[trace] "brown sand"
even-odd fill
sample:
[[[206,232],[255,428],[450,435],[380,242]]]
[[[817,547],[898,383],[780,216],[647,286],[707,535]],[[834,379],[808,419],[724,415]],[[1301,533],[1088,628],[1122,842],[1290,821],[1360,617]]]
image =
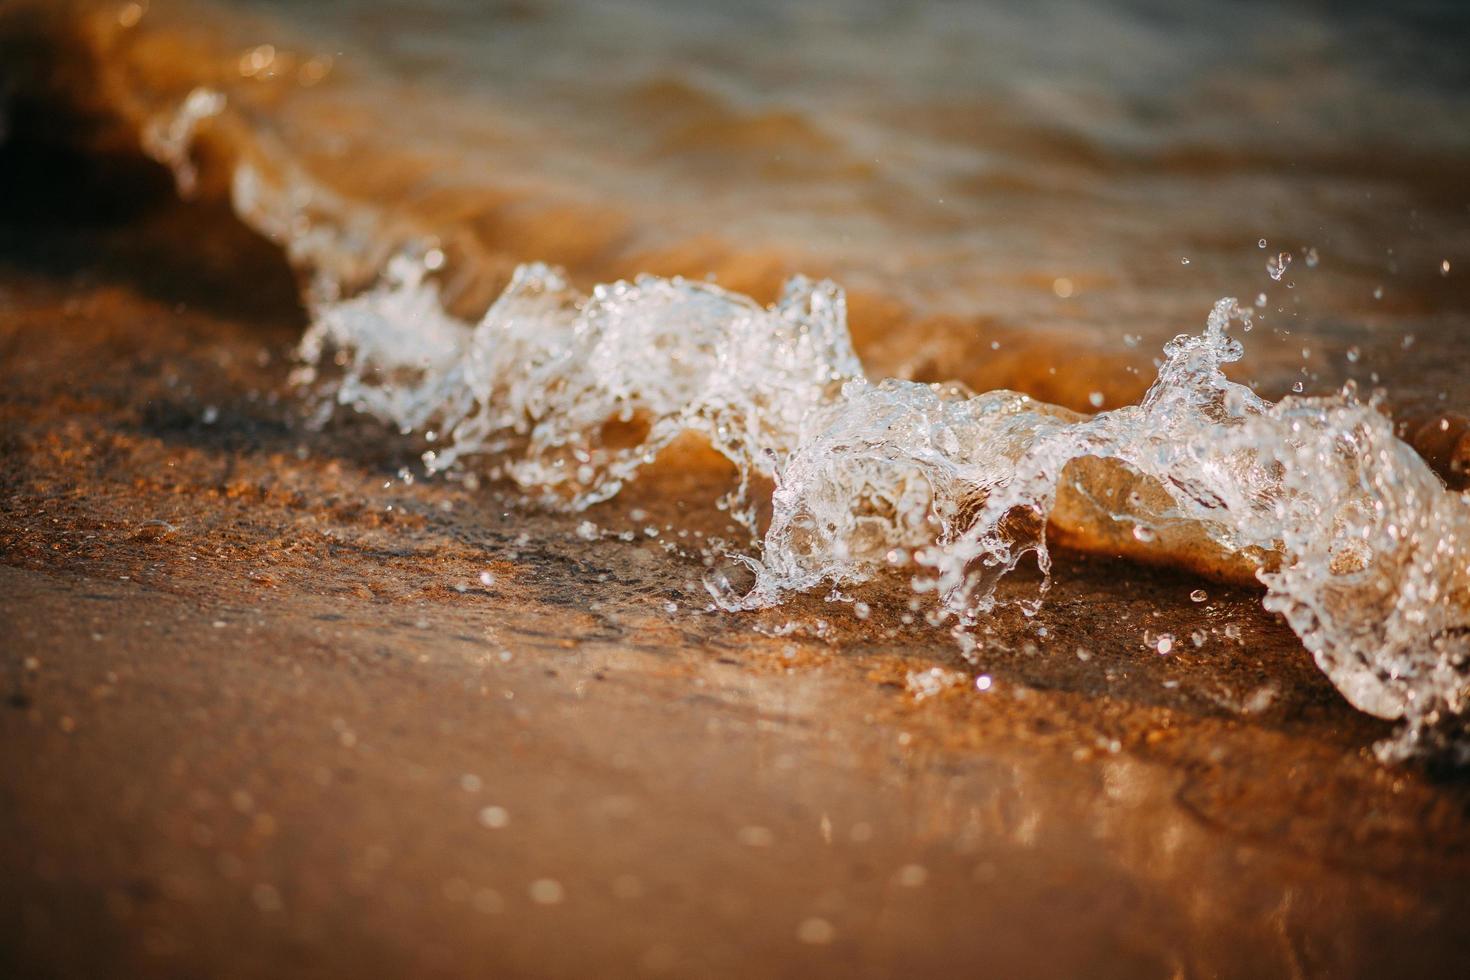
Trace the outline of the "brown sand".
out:
[[[975,670],[935,630],[901,624],[905,588],[892,582],[866,622],[815,595],[765,615],[706,614],[700,564],[678,532],[724,533],[719,465],[686,446],[616,502],[584,516],[613,531],[656,526],[659,538],[581,540],[575,519],[521,509],[501,489],[395,479],[423,446],[356,419],[312,431],[285,379],[302,316],[280,257],[216,209],[174,205],[165,175],[127,156],[96,167],[12,143],[0,164],[5,213],[0,237],[0,805],[0,973],[9,976],[557,976],[666,974],[680,976],[1456,976],[1470,969],[1463,927],[1470,909],[1470,789],[1461,777],[1380,767],[1369,749],[1389,728],[1348,708],[1255,593],[1118,562],[1062,557],[1050,601],[1036,620],[999,616]],[[920,700],[906,678],[938,666],[959,683]],[[1145,645],[1161,632],[1177,640],[1169,657]]]

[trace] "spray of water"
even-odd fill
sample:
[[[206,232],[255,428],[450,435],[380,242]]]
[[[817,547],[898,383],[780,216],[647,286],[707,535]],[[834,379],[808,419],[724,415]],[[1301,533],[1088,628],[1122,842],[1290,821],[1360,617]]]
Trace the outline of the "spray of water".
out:
[[[546,504],[576,511],[608,498],[679,435],[698,432],[735,465],[739,478],[723,503],[757,535],[750,480],[758,474],[775,482],[771,518],[754,553],[734,557],[750,574],[718,576],[710,591],[726,610],[757,609],[818,586],[858,587],[892,564],[914,564],[914,583],[968,649],[971,627],[995,607],[997,580],[1032,555],[1044,574],[1038,604],[1051,571],[1046,534],[1063,498],[1086,500],[1088,519],[1123,526],[1164,550],[1209,547],[1254,569],[1267,590],[1265,606],[1283,615],[1332,682],[1360,710],[1406,722],[1396,738],[1378,747],[1386,760],[1447,750],[1470,762],[1465,729],[1470,690],[1470,496],[1449,492],[1377,409],[1348,390],[1329,398],[1288,397],[1273,404],[1226,378],[1221,367],[1243,355],[1229,328],[1250,315],[1231,298],[1216,302],[1202,334],[1176,336],[1143,402],[1086,417],[1015,393],[867,378],[849,340],[842,291],[831,283],[795,277],[769,308],[707,283],[645,276],[579,293],[556,268],[523,265],[477,325],[462,322],[441,304],[424,242],[397,237],[373,214],[258,159],[236,165],[234,205],[245,220],[283,243],[292,259],[313,274],[313,322],[301,345],[301,378],[337,402],[409,430],[431,427],[443,435],[425,461],[433,471],[474,461]],[[220,114],[218,101],[190,97],[176,119],[159,122],[155,153],[192,185],[186,145],[201,120]],[[343,273],[370,263],[391,244],[399,251],[376,286],[344,299]]]

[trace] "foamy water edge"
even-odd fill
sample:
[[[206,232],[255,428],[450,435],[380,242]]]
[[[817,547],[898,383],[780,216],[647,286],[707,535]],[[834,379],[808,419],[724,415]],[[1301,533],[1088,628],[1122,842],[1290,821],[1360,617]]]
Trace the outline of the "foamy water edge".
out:
[[[579,293],[554,267],[524,264],[478,324],[446,312],[433,279],[445,260],[431,236],[394,225],[390,216],[365,203],[342,200],[293,166],[288,151],[262,132],[233,165],[231,198],[241,219],[279,243],[311,281],[307,297],[313,321],[301,345],[301,382],[405,431],[435,428],[442,447],[425,456],[431,471],[474,464],[515,483],[541,503],[578,511],[610,497],[679,435],[695,431],[734,464],[740,478],[723,503],[755,534],[751,478],[774,480],[773,515],[754,554],[736,556],[754,575],[749,589],[718,580],[710,588],[719,605],[732,611],[770,606],[817,586],[859,587],[886,567],[913,567],[917,591],[932,595],[933,622],[947,624],[967,656],[979,656],[973,627],[996,606],[995,583],[1030,554],[1049,576],[1046,528],[1061,493],[1079,494],[1143,541],[1183,533],[1257,565],[1267,608],[1282,614],[1335,686],[1360,710],[1405,723],[1377,752],[1385,761],[1445,752],[1470,762],[1465,720],[1470,682],[1470,495],[1448,491],[1381,413],[1352,393],[1271,403],[1225,377],[1221,368],[1244,353],[1228,328],[1250,314],[1228,298],[1215,303],[1202,334],[1172,340],[1157,379],[1141,403],[1086,417],[1009,392],[972,393],[961,386],[868,380],[851,344],[841,288],[797,276],[770,308],[707,283],[645,276]],[[195,183],[189,147],[200,127],[228,111],[222,96],[202,89],[145,129],[144,149],[174,170],[182,194]],[[347,286],[375,266],[383,270],[372,288],[347,296]],[[632,444],[606,438],[611,419],[638,433]]]

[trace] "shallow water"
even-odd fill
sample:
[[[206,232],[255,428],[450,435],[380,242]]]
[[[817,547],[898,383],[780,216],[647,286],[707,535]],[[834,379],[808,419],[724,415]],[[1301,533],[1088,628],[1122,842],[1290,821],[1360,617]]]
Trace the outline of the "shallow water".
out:
[[[1331,391],[1346,377],[1387,383],[1401,400],[1430,405],[1470,403],[1464,373],[1445,368],[1446,355],[1465,356],[1470,230],[1462,176],[1470,159],[1470,104],[1460,43],[1470,37],[1466,14],[1451,5],[1402,16],[1368,4],[1330,11],[1264,3],[1228,9],[1136,2],[1006,5],[815,4],[609,3],[155,2],[104,4],[102,19],[138,20],[109,41],[112,79],[144,116],[172,111],[195,85],[209,85],[229,102],[228,138],[250,145],[264,168],[296,167],[318,185],[441,239],[449,256],[448,292],[467,316],[481,313],[522,260],[566,265],[580,287],[646,272],[706,277],[768,301],[791,272],[834,278],[853,294],[854,332],[874,373],[1018,389],[1082,410],[1134,400],[1148,383],[1157,351],[1222,294],[1261,304],[1246,373],[1275,398],[1299,381],[1307,391]],[[365,239],[390,237],[382,222],[359,216],[350,245],[358,278],[377,272],[386,256]],[[1294,260],[1279,281],[1266,268],[1281,252]],[[317,200],[296,209],[318,215],[333,205]]]
[[[1031,553],[1047,570],[1046,522],[1105,542],[1121,528],[1163,558],[1258,568],[1269,595],[1335,684],[1361,710],[1411,721],[1392,758],[1452,739],[1465,704],[1470,622],[1470,503],[1444,486],[1356,393],[1301,399],[1355,377],[1410,414],[1465,406],[1470,223],[1459,177],[1470,155],[1470,114],[1454,13],[1384,19],[1374,8],[1327,14],[1260,7],[1216,13],[1139,3],[1035,5],[1025,11],[853,4],[725,10],[714,5],[251,4],[102,4],[91,21],[104,100],[141,127],[145,149],[174,168],[182,193],[228,193],[244,219],[281,243],[306,277],[316,321],[303,346],[306,373],[342,403],[443,440],[425,459],[435,469],[473,459],[549,502],[581,508],[608,497],[683,432],[699,432],[736,465],[740,482],[726,502],[764,542],[710,588],[729,609],[771,604],[794,590],[861,585],[883,566],[917,567],[916,590],[937,593],[933,619],[973,650],[968,628],[992,609],[995,579]],[[919,383],[945,379],[1011,388],[1099,416],[1090,419],[1017,395]],[[770,524],[758,529],[760,481],[775,481]],[[1186,335],[1215,297],[1229,291],[1200,337]],[[784,277],[797,268],[841,278],[852,299],[827,281]],[[716,277],[726,288],[665,276]]]

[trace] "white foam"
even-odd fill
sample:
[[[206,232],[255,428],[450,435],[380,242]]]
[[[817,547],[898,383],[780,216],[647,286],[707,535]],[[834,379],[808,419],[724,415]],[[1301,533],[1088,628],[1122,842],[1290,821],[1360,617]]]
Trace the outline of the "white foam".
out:
[[[724,577],[715,599],[728,610],[762,607],[823,584],[862,584],[900,555],[912,554],[921,569],[916,584],[963,633],[995,607],[995,583],[1029,554],[1049,573],[1045,528],[1064,479],[1102,505],[1108,519],[1133,523],[1141,539],[1183,528],[1231,553],[1261,556],[1267,608],[1281,612],[1338,689],[1360,710],[1410,723],[1384,755],[1401,757],[1434,740],[1466,706],[1470,622],[1470,498],[1448,491],[1377,410],[1351,394],[1268,402],[1225,377],[1220,368],[1243,353],[1227,327],[1245,314],[1232,299],[1217,302],[1203,334],[1175,338],[1157,380],[1141,403],[1086,417],[1010,392],[971,393],[961,386],[865,379],[847,334],[842,293],[835,285],[797,277],[769,309],[710,284],[646,276],[578,294],[558,271],[542,265],[522,265],[503,294],[474,328],[445,314],[421,266],[403,258],[377,288],[350,300],[322,302],[301,351],[313,363],[332,355],[341,367],[335,399],[407,429],[434,425],[447,443],[426,458],[434,470],[474,457],[545,502],[575,510],[606,499],[677,436],[697,431],[736,465],[740,478],[727,503],[753,528],[748,479],[756,473],[774,478],[773,513],[758,555],[735,556],[754,573],[753,586],[740,592]],[[1088,458],[1117,461],[1153,489],[1116,499],[1095,470],[1071,465]],[[609,437],[609,421],[626,424],[620,440]]]

